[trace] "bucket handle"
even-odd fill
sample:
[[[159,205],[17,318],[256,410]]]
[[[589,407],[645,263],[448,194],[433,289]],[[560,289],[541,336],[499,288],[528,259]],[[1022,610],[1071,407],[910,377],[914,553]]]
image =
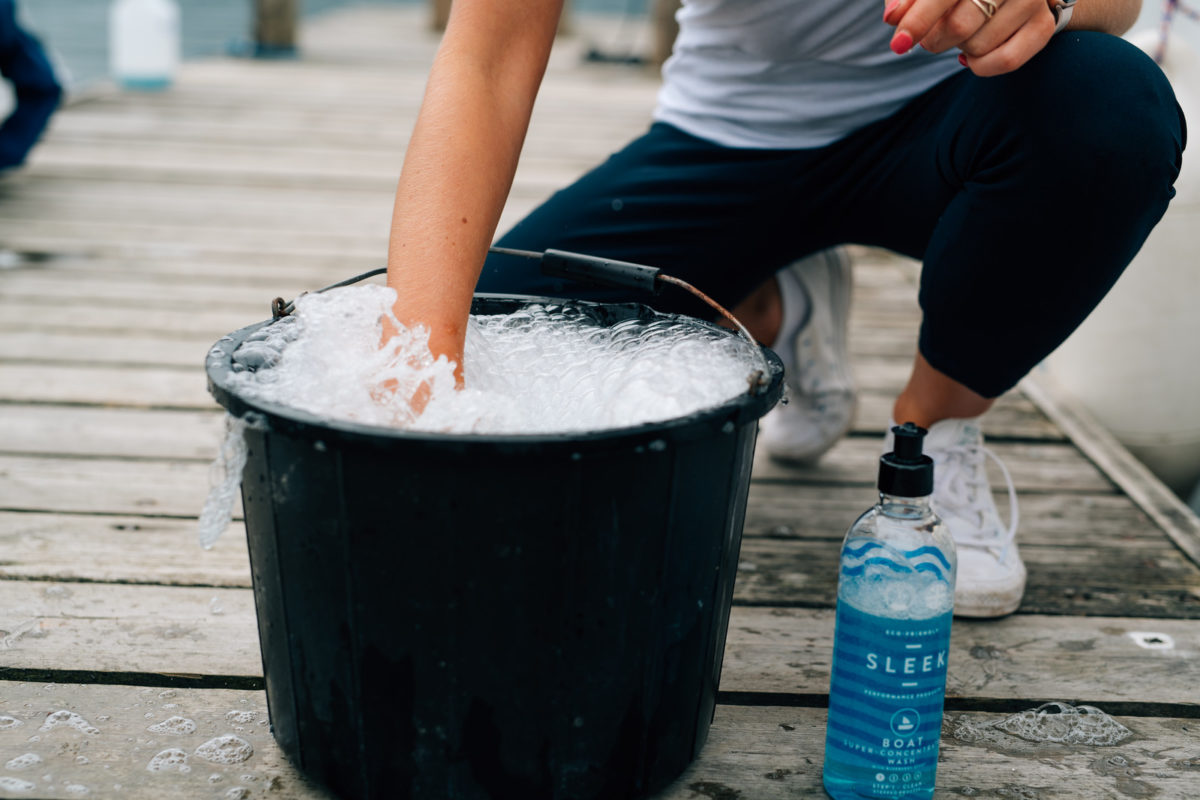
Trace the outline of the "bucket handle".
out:
[[[768,362],[760,347],[743,324],[730,312],[706,294],[683,280],[663,273],[660,269],[644,265],[552,249],[541,252],[505,248],[493,246],[488,249],[490,253],[500,254],[539,260],[541,272],[549,277],[561,277],[589,284],[632,289],[658,295],[666,284],[674,285],[691,293],[715,310],[736,328],[758,356],[761,368],[753,372],[748,378],[750,394],[758,394],[766,390],[770,371]],[[386,268],[377,268],[314,291],[318,293],[354,284],[367,278],[386,273]],[[273,320],[294,313],[295,301],[287,302],[278,296],[271,303]]]

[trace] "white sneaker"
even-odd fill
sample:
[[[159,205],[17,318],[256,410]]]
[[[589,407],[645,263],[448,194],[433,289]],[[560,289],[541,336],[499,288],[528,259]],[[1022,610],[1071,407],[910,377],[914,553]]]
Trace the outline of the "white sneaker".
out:
[[[978,419],[947,419],[932,425],[924,441],[924,452],[935,461],[932,508],[947,524],[955,542],[958,560],[954,615],[962,617],[994,618],[1011,614],[1020,606],[1026,581],[1026,569],[1020,558],[1015,538],[1018,521],[1018,512],[1015,489],[1008,470],[995,454],[984,446]],[[1001,521],[986,474],[986,456],[999,465],[1009,491],[1010,509],[1008,526]],[[887,445],[890,450],[891,436],[889,431]]]
[[[760,421],[759,441],[771,457],[784,461],[813,462],[832,447],[850,428],[856,404],[856,395],[847,352],[847,334],[852,278],[850,259],[843,248],[837,247],[814,254],[776,273],[784,303],[784,326],[774,347],[784,364],[787,391],[786,402],[777,406]],[[804,314],[789,314],[789,296],[808,305]]]

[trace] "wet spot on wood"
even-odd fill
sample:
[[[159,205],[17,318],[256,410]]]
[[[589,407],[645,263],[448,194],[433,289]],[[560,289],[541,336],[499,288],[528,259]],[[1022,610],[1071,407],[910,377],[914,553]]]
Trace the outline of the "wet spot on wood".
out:
[[[765,774],[764,777],[770,780],[779,781],[794,773],[788,769],[777,769]]]
[[[716,782],[706,781],[689,784],[688,788],[696,794],[715,800],[739,800],[742,796],[741,792]]]
[[[1005,651],[992,645],[976,645],[971,648],[969,652],[972,657],[978,660],[999,660],[1005,657]]]

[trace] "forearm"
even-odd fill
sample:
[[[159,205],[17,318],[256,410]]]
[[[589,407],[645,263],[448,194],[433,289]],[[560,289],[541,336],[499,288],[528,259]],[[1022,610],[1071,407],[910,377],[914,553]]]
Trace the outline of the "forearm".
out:
[[[459,359],[473,289],[510,187],[530,115],[552,41],[561,4],[558,0],[512,3],[458,0],[434,64],[398,184],[388,255],[388,282],[398,293],[396,312],[402,323],[429,325],[432,351]]]
[[[1136,21],[1141,10],[1142,0],[1079,0],[1075,6],[1071,19],[1067,26],[1067,30],[1086,30],[1104,32],[1119,36],[1128,31]]]

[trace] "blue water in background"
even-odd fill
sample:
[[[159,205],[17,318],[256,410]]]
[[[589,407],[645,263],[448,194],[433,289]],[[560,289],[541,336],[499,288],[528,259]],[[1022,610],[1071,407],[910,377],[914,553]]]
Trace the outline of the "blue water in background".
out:
[[[108,77],[107,19],[110,0],[18,0],[19,13],[26,26],[42,39],[67,84],[74,88]],[[183,38],[182,49],[186,59],[244,50],[252,33],[253,0],[177,0],[180,6]],[[646,13],[647,0],[570,0],[570,10],[585,13],[631,14],[641,16]],[[300,0],[302,14],[309,16],[348,6],[361,5],[428,5],[427,0]]]

